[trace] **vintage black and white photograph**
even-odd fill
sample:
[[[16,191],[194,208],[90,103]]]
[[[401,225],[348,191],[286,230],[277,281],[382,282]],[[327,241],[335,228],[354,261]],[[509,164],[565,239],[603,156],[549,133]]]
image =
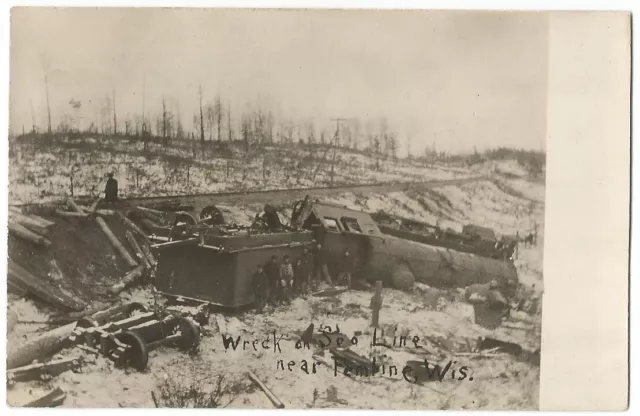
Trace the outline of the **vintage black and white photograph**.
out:
[[[7,402],[14,407],[118,408],[183,408],[485,410],[537,410],[539,406],[545,219],[549,12],[103,8],[19,8],[11,10],[7,296]]]

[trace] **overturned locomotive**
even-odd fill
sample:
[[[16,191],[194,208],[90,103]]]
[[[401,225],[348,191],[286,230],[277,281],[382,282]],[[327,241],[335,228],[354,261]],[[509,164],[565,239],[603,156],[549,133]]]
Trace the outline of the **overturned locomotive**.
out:
[[[255,302],[252,275],[258,265],[265,265],[272,256],[299,258],[306,247],[311,248],[320,242],[325,251],[329,272],[335,276],[335,268],[346,249],[355,255],[356,263],[355,277],[371,281],[382,280],[385,285],[407,290],[417,281],[436,287],[464,287],[472,284],[492,281],[517,283],[517,271],[511,262],[450,248],[421,242],[419,238],[407,238],[383,233],[370,214],[324,203],[312,202],[308,198],[295,204],[290,225],[268,231],[251,228],[229,230],[219,226],[207,226],[195,224],[190,234],[181,234],[178,239],[153,246],[159,261],[155,283],[158,290],[168,295],[196,299],[227,307],[239,307]]]

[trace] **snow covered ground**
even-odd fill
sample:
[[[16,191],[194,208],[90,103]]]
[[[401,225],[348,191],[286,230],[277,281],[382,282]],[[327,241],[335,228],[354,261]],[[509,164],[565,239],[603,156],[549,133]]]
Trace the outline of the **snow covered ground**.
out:
[[[325,153],[324,149],[266,147],[261,151],[246,155],[236,149],[225,155],[208,148],[204,153],[183,147],[152,144],[148,152],[142,151],[141,143],[129,143],[125,140],[104,141],[99,142],[84,142],[82,147],[61,147],[35,152],[27,147],[16,145],[9,169],[9,196],[11,203],[40,202],[70,195],[79,196],[97,196],[102,190],[106,172],[113,172],[119,182],[121,197],[162,196],[236,191],[317,187],[344,184],[360,184],[399,181],[405,182],[463,177],[470,174],[442,166],[425,166],[412,161],[381,159],[377,170],[375,158],[343,149],[337,149],[334,160],[333,150]],[[331,172],[331,164],[335,164],[333,176]]]
[[[516,343],[531,351],[540,347],[540,334],[534,331],[501,327],[492,332],[473,323],[473,307],[461,301],[460,292],[437,290],[418,283],[411,294],[384,288],[380,321],[390,342],[392,335],[419,336],[422,348],[406,347],[391,348],[372,346],[370,292],[350,291],[334,297],[297,298],[288,306],[269,307],[263,314],[252,311],[231,315],[213,314],[202,339],[198,355],[194,358],[170,348],[152,351],[147,372],[114,369],[110,362],[100,357],[86,364],[81,373],[67,372],[47,382],[20,383],[7,391],[9,404],[21,405],[58,386],[68,393],[63,407],[153,407],[151,392],[167,379],[186,384],[195,382],[205,391],[212,390],[216,375],[223,374],[230,383],[239,384],[239,392],[230,407],[271,408],[272,404],[247,378],[246,371],[253,371],[290,408],[446,409],[533,410],[538,408],[539,367],[502,355],[489,359],[467,354],[479,336],[489,336]],[[539,293],[543,291],[544,185],[526,180],[526,174],[513,167],[507,176],[498,173],[494,181],[482,181],[456,186],[447,186],[423,192],[410,191],[368,195],[346,193],[330,198],[330,202],[369,212],[383,210],[389,214],[460,230],[467,222],[494,228],[498,234],[529,233],[536,223],[540,226],[537,245],[528,247],[520,243],[516,263],[521,281]],[[330,353],[312,349],[295,349],[295,340],[310,323],[340,327],[340,332],[359,341],[352,350],[365,357],[380,356],[385,364],[397,366],[398,374],[351,378],[334,371]],[[432,364],[446,365],[449,360],[455,361],[456,378],[460,376],[459,367],[467,365],[469,377],[461,381],[448,375],[443,380],[417,385],[403,380],[402,371],[406,361],[426,359]],[[286,338],[281,344],[282,352],[267,350],[226,351],[222,342],[222,334],[262,340],[275,331]],[[406,179],[412,172],[417,176],[487,174],[496,164],[473,171],[430,170],[414,167],[385,165],[385,174]],[[21,179],[27,171],[39,175],[46,169],[63,172],[50,156],[41,155],[41,162],[21,163],[11,167]],[[247,224],[262,205],[219,206],[228,220]],[[28,301],[12,299],[9,308],[20,312],[21,319],[41,322],[45,317]],[[35,324],[19,323],[10,337],[9,342],[19,342],[44,326]],[[123,301],[155,302],[151,288],[139,288],[122,296]],[[164,162],[145,163],[147,172],[154,168],[158,177],[169,178]],[[152,182],[165,191],[180,189],[176,184],[163,183],[152,174],[140,189]],[[315,374],[306,374],[299,366],[306,359],[311,373],[313,363],[321,362]],[[206,169],[189,173],[204,188]],[[233,185],[222,182],[207,182],[207,192]],[[362,173],[356,180],[381,180],[377,173]],[[258,173],[254,173],[247,186],[261,186]],[[94,167],[90,176],[97,181],[105,169]],[[62,352],[64,356],[87,355],[75,349]],[[211,170],[224,169],[220,161],[210,161]],[[63,191],[65,181],[62,173],[55,174],[60,183],[59,192]],[[288,186],[291,182],[274,180],[272,186]],[[278,175],[283,181],[286,169],[281,168]],[[45,159],[49,161],[47,167],[39,166]],[[253,166],[261,171],[259,160]],[[278,367],[278,360],[284,360],[282,368]]]

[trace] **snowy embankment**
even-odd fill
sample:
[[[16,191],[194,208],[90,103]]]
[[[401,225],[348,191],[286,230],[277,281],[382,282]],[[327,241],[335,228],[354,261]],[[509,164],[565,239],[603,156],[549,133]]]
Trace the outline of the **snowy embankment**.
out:
[[[140,143],[123,144],[123,140],[106,143],[102,142],[83,143],[82,147],[75,148],[67,146],[35,152],[24,147],[17,147],[9,169],[10,186],[9,197],[12,203],[40,202],[67,196],[98,196],[106,173],[113,172],[118,180],[123,197],[163,196],[222,192],[315,187],[350,184],[364,184],[384,182],[407,182],[465,177],[464,173],[443,166],[424,166],[412,161],[384,159],[380,160],[344,149],[338,149],[335,154],[319,149],[269,147],[247,154],[237,150],[223,153],[208,149],[203,152],[181,147],[151,145],[148,151],[143,151]]]

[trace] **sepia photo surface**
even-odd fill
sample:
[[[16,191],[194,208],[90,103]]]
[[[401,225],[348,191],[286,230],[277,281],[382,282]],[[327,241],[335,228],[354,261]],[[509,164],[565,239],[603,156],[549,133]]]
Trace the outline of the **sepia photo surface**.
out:
[[[7,399],[9,406],[90,408],[147,407],[462,410],[539,410],[543,293],[550,36],[550,13],[538,12],[75,8],[14,8],[11,13],[7,342]]]

